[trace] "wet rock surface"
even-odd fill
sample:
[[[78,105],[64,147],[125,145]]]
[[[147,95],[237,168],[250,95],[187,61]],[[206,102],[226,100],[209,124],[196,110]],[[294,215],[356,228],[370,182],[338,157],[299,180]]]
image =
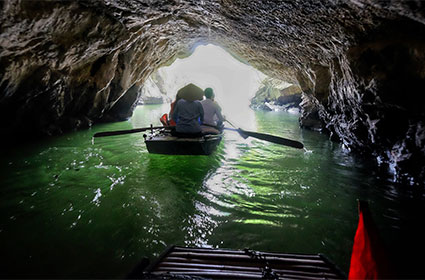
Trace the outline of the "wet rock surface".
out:
[[[425,78],[425,27],[425,1],[238,1],[234,0],[206,1],[119,1],[17,1],[0,1],[0,117],[3,130],[10,135],[47,135],[81,127],[88,127],[94,122],[129,118],[140,94],[140,87],[155,70],[164,65],[172,63],[175,58],[188,56],[197,44],[214,43],[226,49],[238,59],[250,64],[272,77],[298,85],[303,91],[301,126],[324,127],[348,148],[379,157],[382,162],[393,165],[399,179],[415,184],[423,184],[425,171],[423,90]]]
[[[296,85],[292,85],[286,82],[270,78],[265,78],[262,82],[259,88],[255,94],[251,101],[250,107],[254,109],[269,111],[282,111],[287,110],[291,108],[299,108],[301,100],[302,91],[300,87]]]
[[[167,91],[165,87],[163,78],[158,72],[154,72],[139,88],[140,93],[139,94],[140,96],[138,102],[139,105],[156,104],[160,104],[171,101],[169,97],[167,97]]]

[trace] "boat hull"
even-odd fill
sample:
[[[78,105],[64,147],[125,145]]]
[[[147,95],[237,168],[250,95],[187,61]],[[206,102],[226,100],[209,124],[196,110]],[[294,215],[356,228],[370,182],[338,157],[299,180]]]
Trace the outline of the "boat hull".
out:
[[[222,134],[216,135],[206,135],[201,137],[193,138],[182,138],[173,136],[168,133],[162,133],[154,135],[148,136],[145,138],[145,142],[147,149],[149,153],[157,154],[178,155],[209,155],[214,152],[221,141],[222,137]]]

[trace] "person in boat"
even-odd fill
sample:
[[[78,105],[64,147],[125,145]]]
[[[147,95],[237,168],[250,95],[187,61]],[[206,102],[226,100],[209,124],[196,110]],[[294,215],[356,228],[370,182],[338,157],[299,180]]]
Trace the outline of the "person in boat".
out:
[[[205,99],[201,101],[202,106],[204,111],[204,120],[203,124],[201,128],[204,133],[211,133],[216,134],[220,133],[220,129],[223,125],[224,118],[221,112],[222,110],[218,103],[214,99],[215,95],[212,88],[206,88],[204,91]]]
[[[175,121],[171,119],[172,113],[173,115],[174,108],[176,104],[181,98],[179,94],[176,94],[176,98],[175,99],[170,105],[170,110],[168,116],[167,114],[163,114],[160,119],[160,121],[163,125],[165,127],[172,126],[172,127],[176,126],[176,125]]]
[[[189,84],[178,91],[177,95],[181,97],[176,103],[171,114],[171,118],[176,124],[175,132],[173,132],[176,136],[185,137],[197,137],[202,136],[201,124],[204,120],[204,112],[203,107],[199,100],[199,96],[201,93],[201,99],[203,94],[203,90],[193,84]]]
[[[174,111],[175,106],[180,99],[181,99],[179,95],[177,93],[176,98],[170,105],[169,117],[170,115],[171,117]],[[175,123],[174,124],[175,126]]]

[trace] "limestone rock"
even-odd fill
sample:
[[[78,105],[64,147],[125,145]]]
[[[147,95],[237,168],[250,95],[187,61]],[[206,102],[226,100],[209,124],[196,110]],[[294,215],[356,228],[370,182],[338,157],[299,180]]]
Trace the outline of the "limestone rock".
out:
[[[161,104],[165,102],[169,102],[171,100],[167,97],[167,93],[164,87],[164,82],[162,77],[156,72],[149,77],[139,89],[140,93],[139,92],[140,99],[138,100],[138,104]]]
[[[295,85],[291,85],[291,86],[285,88],[280,91],[280,95],[277,99],[277,104],[280,105],[292,105],[289,107],[298,107],[301,102],[302,90],[299,86]]]
[[[321,107],[318,101],[313,96],[305,94],[303,94],[302,97],[302,101],[300,105],[301,107],[300,126],[304,128],[306,128],[317,131],[322,131],[323,127],[324,129],[324,124],[320,117],[319,112],[321,112]]]
[[[302,91],[300,87],[296,85],[292,85],[286,82],[270,78],[266,78],[262,83],[260,87],[257,91],[255,95],[251,100],[251,108],[258,109],[268,111],[278,111],[287,110],[291,108],[298,107],[301,101],[301,95]]]

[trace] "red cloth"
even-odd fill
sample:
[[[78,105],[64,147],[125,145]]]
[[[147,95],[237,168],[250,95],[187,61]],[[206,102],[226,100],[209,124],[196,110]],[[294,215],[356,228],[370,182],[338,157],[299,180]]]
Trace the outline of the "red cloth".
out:
[[[167,114],[163,114],[160,119],[160,121],[163,125],[164,126],[168,126],[168,118]]]
[[[170,107],[170,111],[169,114],[170,118],[168,122],[170,126],[176,126],[176,122],[173,120],[171,118],[172,115],[176,104],[177,102],[177,100],[173,101],[170,105],[171,109]]]
[[[365,227],[364,221],[363,212],[360,212],[359,217],[358,227],[355,235],[353,247],[352,252],[351,261],[348,279],[378,279],[378,271],[376,262],[372,254],[372,250],[371,239],[367,229]]]
[[[170,119],[169,121],[168,116],[167,114],[163,114],[160,119],[160,121],[163,125],[164,126],[174,126],[177,124],[172,120]]]
[[[363,207],[359,204],[359,218],[358,227],[355,235],[351,258],[350,268],[349,272],[348,279],[379,279],[388,278],[390,274],[389,271],[388,260],[382,243],[377,230],[370,215],[367,205]]]

